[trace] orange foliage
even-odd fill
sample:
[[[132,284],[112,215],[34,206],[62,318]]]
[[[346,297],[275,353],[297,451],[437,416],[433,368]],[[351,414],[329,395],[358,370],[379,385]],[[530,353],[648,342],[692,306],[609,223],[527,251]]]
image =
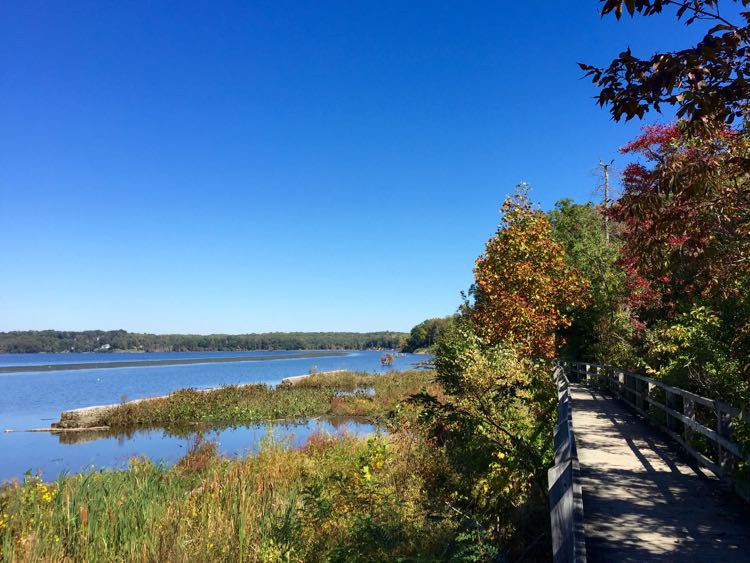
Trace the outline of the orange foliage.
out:
[[[492,343],[504,341],[518,347],[520,351],[534,357],[551,358],[555,356],[554,330],[570,325],[570,320],[564,311],[578,307],[584,307],[589,285],[579,272],[566,264],[564,250],[552,237],[552,226],[543,211],[533,208],[528,198],[526,186],[521,185],[514,196],[506,198],[501,209],[502,219],[495,236],[488,241],[484,252],[477,260],[474,268],[476,301],[472,314],[482,336]]]

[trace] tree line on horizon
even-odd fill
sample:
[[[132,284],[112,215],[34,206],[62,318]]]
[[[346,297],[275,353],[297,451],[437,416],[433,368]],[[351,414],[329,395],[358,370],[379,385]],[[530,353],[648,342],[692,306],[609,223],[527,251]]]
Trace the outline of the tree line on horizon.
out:
[[[361,333],[353,332],[286,332],[254,333],[237,335],[221,334],[204,335],[131,333],[124,330],[105,331],[101,330],[72,331],[42,330],[38,331],[22,331],[0,332],[0,353],[41,353],[134,351],[149,352],[244,351],[269,350],[329,350],[402,349],[409,335],[401,332],[387,331]]]

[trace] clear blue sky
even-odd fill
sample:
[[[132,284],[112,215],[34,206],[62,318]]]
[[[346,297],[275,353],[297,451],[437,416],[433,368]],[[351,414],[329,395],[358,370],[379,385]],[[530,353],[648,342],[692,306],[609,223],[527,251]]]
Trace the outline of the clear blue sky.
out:
[[[406,330],[424,318],[452,313],[470,282],[473,263],[497,225],[499,203],[518,181],[530,182],[534,199],[547,209],[560,197],[588,201],[597,182],[594,172],[598,159],[617,158],[616,150],[636,133],[640,124],[616,124],[592,100],[595,91],[576,66],[577,61],[604,64],[629,44],[637,55],[687,45],[696,35],[668,17],[631,21],[599,20],[596,0],[569,2],[351,2],[246,2],[42,2],[14,0],[0,4],[0,330],[117,328],[154,332],[231,333],[282,330]]]

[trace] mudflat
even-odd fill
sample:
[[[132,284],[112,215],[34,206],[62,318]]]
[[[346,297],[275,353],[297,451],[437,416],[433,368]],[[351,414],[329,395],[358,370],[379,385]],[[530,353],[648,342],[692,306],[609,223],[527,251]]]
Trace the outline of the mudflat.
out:
[[[60,364],[11,366],[0,366],[0,374],[9,373],[51,371],[65,371],[87,369],[97,369],[131,367],[160,366],[193,364],[210,363],[221,363],[293,359],[338,356],[347,355],[350,351],[311,351],[294,354],[283,354],[247,357],[188,358],[182,359],[169,359],[101,362]]]

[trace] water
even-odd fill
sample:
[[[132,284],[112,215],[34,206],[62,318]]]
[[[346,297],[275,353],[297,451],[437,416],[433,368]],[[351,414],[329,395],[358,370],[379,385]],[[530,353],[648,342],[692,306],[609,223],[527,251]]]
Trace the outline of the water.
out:
[[[132,457],[146,456],[156,462],[171,465],[184,456],[195,439],[195,433],[179,436],[171,435],[161,430],[145,430],[126,435],[107,436],[100,433],[77,432],[60,434],[40,433],[8,433],[1,437],[3,458],[0,462],[0,482],[22,478],[25,471],[38,472],[46,480],[53,480],[62,474],[97,469],[125,468]],[[263,439],[272,437],[291,447],[299,447],[305,444],[309,436],[317,432],[338,435],[364,436],[376,431],[376,427],[363,421],[315,419],[296,424],[288,423],[258,424],[201,433],[205,438],[216,442],[219,450],[224,456],[243,456],[258,450]]]
[[[49,426],[58,419],[61,411],[87,406],[117,403],[124,397],[129,400],[166,394],[183,387],[208,388],[229,384],[256,383],[278,384],[283,378],[308,373],[313,366],[320,371],[343,369],[374,372],[388,371],[380,365],[381,352],[362,351],[340,356],[280,359],[248,362],[91,369],[67,371],[0,374],[0,429],[22,430]],[[98,468],[121,467],[132,455],[143,455],[170,463],[182,455],[191,438],[178,438],[159,431],[146,431],[127,436],[104,437],[88,442],[70,443],[76,439],[46,433],[0,432],[0,481],[21,476],[27,470],[41,470],[45,479],[53,479],[63,471],[75,472],[92,465]],[[47,365],[63,363],[190,358],[228,357],[234,355],[278,355],[278,352],[218,353],[109,354],[36,354],[0,355],[0,365]],[[233,455],[243,450],[252,451],[266,431],[264,424],[222,431],[218,437],[220,451]],[[316,429],[336,431],[336,427],[324,422],[309,422],[312,426],[278,427],[278,432],[290,434],[301,440]],[[407,355],[396,358],[392,369],[410,369],[414,362],[429,359],[421,355]],[[370,432],[370,426],[350,421],[352,433]]]
[[[117,352],[67,353],[42,353],[0,354],[0,366],[52,365],[65,364],[110,362],[125,361],[142,361],[176,359],[194,359],[219,357],[223,358],[230,357],[259,357],[271,355],[297,354],[301,351],[253,351],[249,352],[158,352],[136,353]]]

